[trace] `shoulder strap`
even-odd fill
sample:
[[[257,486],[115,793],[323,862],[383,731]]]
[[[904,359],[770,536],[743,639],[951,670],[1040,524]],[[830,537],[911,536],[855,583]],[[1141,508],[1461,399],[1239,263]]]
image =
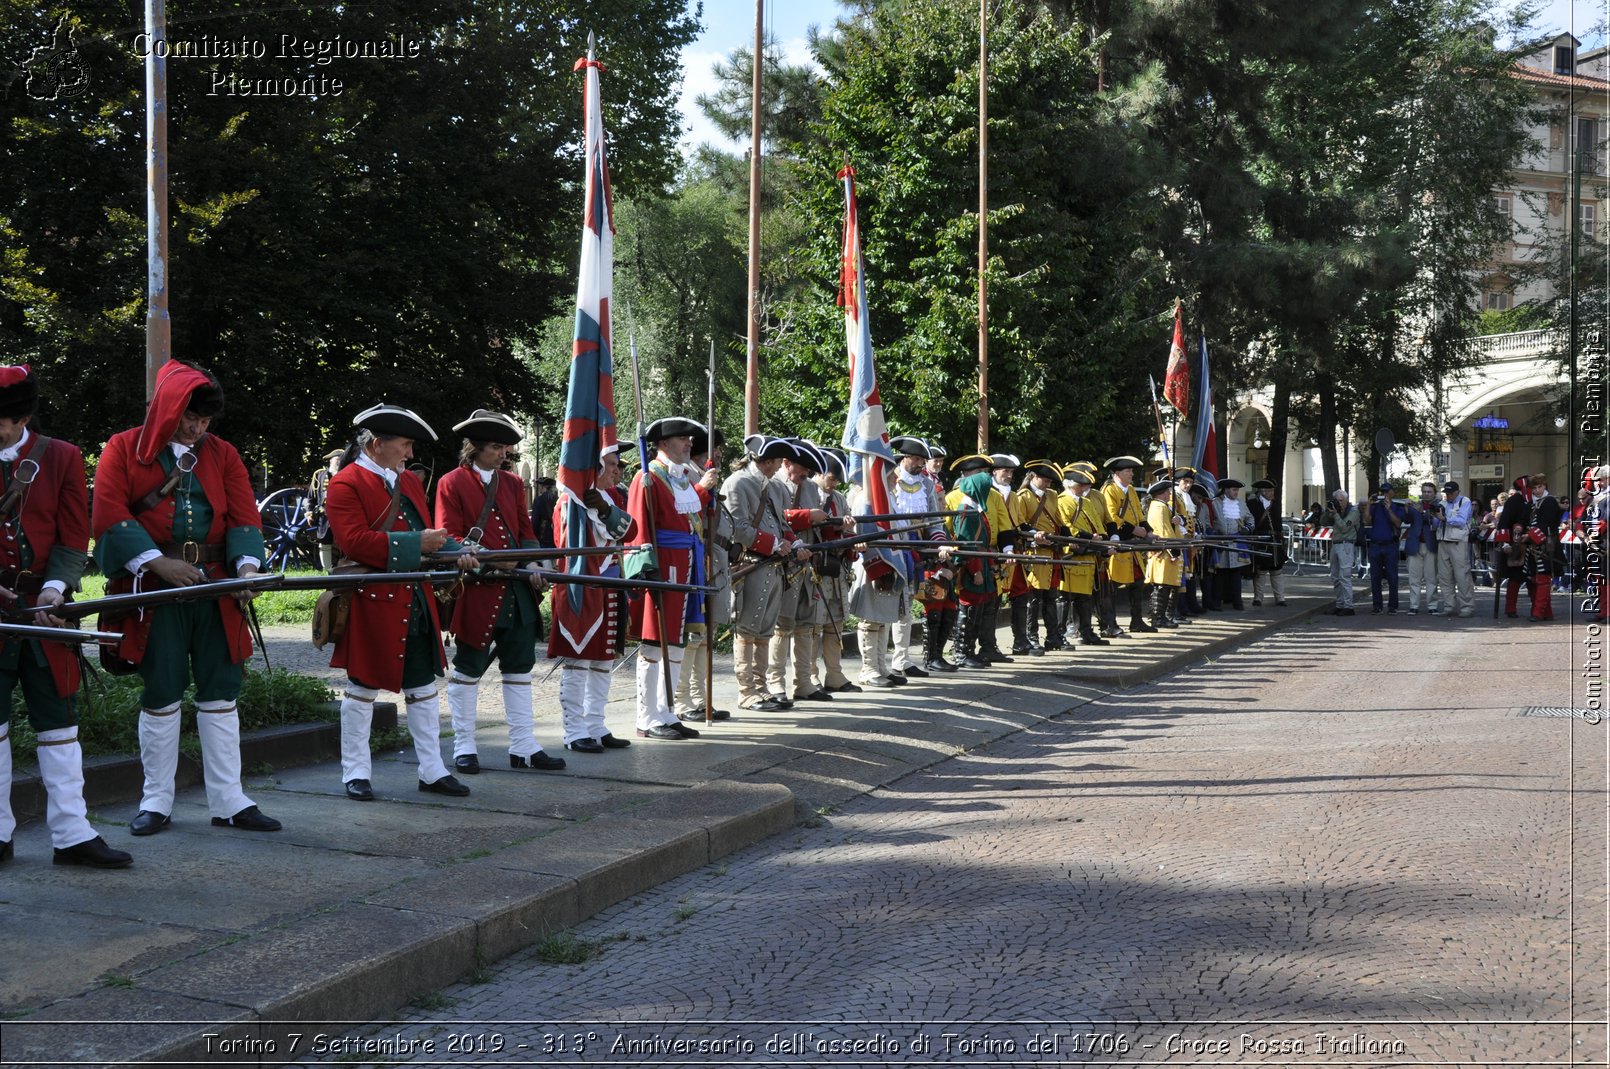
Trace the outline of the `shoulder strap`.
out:
[[[469,541],[479,543],[480,538],[484,536],[484,531],[494,505],[501,472],[494,470],[491,477],[488,481],[482,507],[475,523],[466,534]]]
[[[174,493],[180,480],[184,473],[176,462],[174,468],[157,488],[140,499],[131,510],[134,515],[138,515],[155,507]]]
[[[401,472],[392,483],[388,505],[380,517],[371,525],[370,530],[378,532],[389,531],[394,522],[400,507],[401,495]]]

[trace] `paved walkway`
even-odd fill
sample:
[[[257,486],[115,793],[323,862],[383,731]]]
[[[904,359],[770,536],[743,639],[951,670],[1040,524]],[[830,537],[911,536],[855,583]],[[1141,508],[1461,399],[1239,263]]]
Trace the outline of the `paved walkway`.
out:
[[[1389,632],[1470,633],[1473,642],[1510,642],[1564,630],[1405,617],[1301,622],[1323,604],[1301,587],[1287,609],[1221,615],[1181,631],[1120,642],[1098,656],[1089,651],[1022,661],[1011,668],[734,721],[691,743],[638,742],[628,750],[594,757],[572,754],[565,774],[520,774],[501,768],[501,714],[484,691],[481,753],[493,770],[473,779],[470,799],[423,801],[408,754],[389,755],[376,767],[377,804],[359,805],[341,800],[338,770],[329,764],[254,776],[248,790],[287,830],[260,837],[209,827],[199,791],[182,791],[171,832],[131,841],[119,827],[129,813],[97,814],[112,841],[136,851],[135,867],[114,874],[51,867],[46,835],[37,822],[19,830],[16,858],[0,872],[0,891],[9,938],[0,973],[0,1064],[109,1064],[137,1059],[279,1064],[292,1032],[343,1035],[346,1023],[383,1019],[410,999],[424,997],[631,897],[650,893],[659,906],[637,937],[672,928],[689,905],[650,890],[668,879],[702,869],[765,837],[922,771],[936,769],[930,797],[897,814],[881,834],[894,844],[948,834],[942,825],[997,802],[940,765],[1010,736],[1031,749],[1014,759],[1029,764],[1069,730],[1086,734],[1079,710],[1111,723],[1080,744],[1091,755],[1123,754],[1179,712],[1132,714],[1116,690],[1278,630],[1302,641],[1269,671],[1289,675],[1334,656],[1333,633],[1370,645]],[[1077,823],[1030,813],[974,849],[986,861],[1042,822]],[[556,682],[539,692],[539,738],[557,751]],[[936,912],[890,919],[919,941],[947,916]],[[620,734],[630,731],[629,684],[621,680],[609,713]],[[288,663],[305,640],[298,629],[274,643],[277,664]],[[1031,790],[1043,769],[1024,768],[1000,786]],[[797,904],[767,906],[773,922],[787,928]],[[924,810],[944,818],[937,829],[910,820]],[[1305,720],[1294,715],[1266,729],[1276,735]],[[863,928],[865,916],[848,912],[835,924]],[[1090,774],[1117,758],[1083,756]],[[690,974],[686,953],[673,968],[684,987]],[[861,1008],[862,1017],[896,1011],[880,1002]],[[1543,814],[1525,818],[1530,829],[1549,827]],[[751,974],[770,973],[766,959],[755,959]],[[1148,793],[1177,794],[1165,779]],[[658,1004],[644,998],[642,1016],[655,1016]],[[731,708],[733,688],[724,684],[718,696]],[[1500,756],[1515,757],[1514,738]]]

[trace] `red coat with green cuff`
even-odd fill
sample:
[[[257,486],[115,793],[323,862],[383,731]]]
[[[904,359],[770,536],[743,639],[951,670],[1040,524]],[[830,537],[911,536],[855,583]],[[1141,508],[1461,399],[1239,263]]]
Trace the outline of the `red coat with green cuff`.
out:
[[[28,458],[40,465],[33,483],[24,491],[15,520],[0,527],[0,568],[22,572],[25,568],[47,581],[58,580],[65,584],[69,595],[78,589],[87,559],[90,529],[82,453],[76,446],[54,439],[43,439],[33,432],[9,473],[0,468],[0,498],[9,491],[16,466]],[[78,659],[73,645],[63,642],[27,642],[21,656],[32,656],[31,647],[41,652],[52,673],[58,696],[67,697],[77,692],[80,682]],[[23,596],[23,605],[35,605],[35,597]]]
[[[506,597],[522,598],[521,612],[537,612],[529,585],[520,580],[467,584],[454,600],[450,629],[464,646],[484,650],[490,643]],[[518,476],[505,470],[492,473],[496,486],[493,504],[478,544],[486,550],[531,549],[539,548],[525,500],[524,485]],[[437,485],[435,525],[462,542],[481,515],[487,489],[471,466],[461,465],[445,475]],[[515,589],[523,583],[527,594],[520,595]]]
[[[135,453],[142,428],[136,427],[116,434],[108,443],[97,466],[91,527],[96,541],[95,559],[108,578],[108,594],[131,592],[134,578],[123,567],[133,558],[174,540],[175,496],[171,494],[149,509],[136,513],[137,503],[159,488],[167,476],[156,454],[144,462]],[[233,576],[233,562],[242,556],[263,559],[264,551],[260,517],[247,471],[235,447],[208,433],[195,445],[196,465],[190,477],[198,481],[213,513],[205,542],[224,546],[223,561],[199,565],[212,580]],[[244,663],[252,654],[250,631],[240,605],[231,596],[217,599],[232,663]],[[124,659],[137,664],[144,658],[150,627],[148,612],[125,617],[117,628],[124,636],[117,653]],[[153,576],[147,577],[142,588],[158,588]],[[158,450],[168,450],[165,439]]]
[[[325,504],[333,541],[339,552],[353,561],[377,571],[405,572],[421,570],[421,541],[429,511],[424,488],[413,472],[400,472],[401,502],[389,531],[372,530],[390,505],[391,492],[380,475],[352,462],[330,479]],[[429,586],[392,583],[358,587],[353,598],[347,629],[336,645],[331,664],[366,686],[395,692],[401,689],[408,628],[420,594],[430,618],[427,631],[433,644],[438,671],[445,668],[436,600]],[[451,553],[459,547],[451,540],[442,549]]]

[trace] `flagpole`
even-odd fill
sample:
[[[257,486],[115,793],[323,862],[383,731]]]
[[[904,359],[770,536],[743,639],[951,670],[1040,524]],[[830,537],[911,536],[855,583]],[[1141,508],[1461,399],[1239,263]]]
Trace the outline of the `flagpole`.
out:
[[[759,433],[759,368],[760,322],[759,292],[760,282],[761,126],[761,78],[764,41],[763,30],[764,0],[756,0],[754,47],[752,55],[752,104],[748,252],[748,325],[745,397],[745,436]]]
[[[987,108],[988,49],[987,44],[988,21],[987,8],[988,0],[980,0],[979,15],[979,79],[978,94],[979,160],[979,190],[978,297],[978,385],[977,448],[980,453],[987,453],[989,444],[987,283],[986,278],[988,241]]]
[[[713,696],[715,628],[713,615],[714,595],[712,591],[704,595],[706,666],[705,709],[707,725],[713,722],[714,703]],[[715,465],[716,449],[715,409],[716,405],[716,351],[714,338],[709,340],[709,355],[707,391],[706,462],[712,469]],[[711,583],[714,545],[720,500],[719,492],[712,488],[704,533],[705,581]]]
[[[149,304],[146,331],[145,393],[147,401],[153,398],[157,371],[171,356],[171,322],[169,313],[168,258],[168,185],[166,37],[164,0],[145,0],[146,33],[150,42],[145,64],[146,126],[148,285]]]

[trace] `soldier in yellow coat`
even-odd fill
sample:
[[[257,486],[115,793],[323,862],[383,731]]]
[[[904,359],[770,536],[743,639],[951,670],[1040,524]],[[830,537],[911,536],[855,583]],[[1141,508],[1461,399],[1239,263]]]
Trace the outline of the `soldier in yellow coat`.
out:
[[[1016,544],[1016,553],[1043,558],[1044,564],[1017,564],[1020,581],[1013,586],[1010,599],[1014,654],[1041,655],[1045,652],[1063,649],[1062,633],[1056,629],[1055,548],[1046,541],[1047,536],[1057,534],[1063,529],[1059,501],[1060,468],[1048,460],[1031,460],[1022,466],[1028,477],[1010,499],[1011,512],[1023,537]],[[1039,637],[1039,624],[1042,617],[1046,626],[1046,638],[1043,647]]]
[[[1100,553],[1092,548],[1070,547],[1062,556],[1060,586],[1062,606],[1063,638],[1068,645],[1109,645],[1109,641],[1096,633],[1093,622],[1096,589],[1102,562]],[[1095,467],[1092,462],[1076,462],[1064,468],[1064,492],[1058,499],[1060,518],[1065,530],[1073,536],[1097,539],[1106,538],[1107,518],[1103,497],[1094,491]]]
[[[1145,541],[1150,534],[1141,500],[1133,484],[1142,462],[1132,456],[1125,455],[1109,459],[1106,464],[1112,479],[1101,489],[1108,513],[1108,534],[1124,542]],[[1127,589],[1130,612],[1129,630],[1133,632],[1154,632],[1158,630],[1144,621],[1146,590],[1142,554],[1138,552],[1118,552],[1108,560],[1108,573],[1112,588]],[[1103,598],[1102,609],[1103,637],[1122,637],[1126,633],[1117,625],[1116,592]]]
[[[1150,586],[1152,623],[1156,628],[1174,628],[1180,625],[1173,619],[1174,598],[1181,582],[1183,550],[1160,549],[1149,553],[1145,568],[1145,579]],[[1147,520],[1156,542],[1182,541],[1187,520],[1176,511],[1173,501],[1174,485],[1172,479],[1160,479],[1148,487]]]

